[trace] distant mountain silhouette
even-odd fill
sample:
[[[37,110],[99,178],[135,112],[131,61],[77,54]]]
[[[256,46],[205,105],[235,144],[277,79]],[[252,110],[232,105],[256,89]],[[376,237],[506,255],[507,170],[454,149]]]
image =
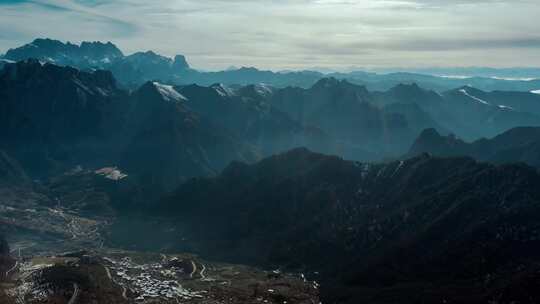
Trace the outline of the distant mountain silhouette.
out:
[[[323,78],[309,89],[293,88],[287,88],[275,91],[270,98],[270,103],[304,125],[318,127],[344,146],[341,155],[355,159],[375,159],[384,155],[389,156],[394,154],[398,151],[405,151],[420,132],[428,126],[443,131],[445,130],[425,112],[419,107],[414,104],[396,104],[380,105],[375,95],[371,94],[365,87],[356,85],[344,80],[340,80],[333,78]]]
[[[453,133],[467,140],[472,140],[484,137],[492,137],[511,128],[522,126],[540,126],[540,115],[537,105],[540,100],[540,95],[524,92],[504,92],[498,91],[486,92],[467,86],[440,93],[424,89],[415,84],[407,85],[401,84],[385,92],[374,92],[375,103],[386,104],[404,103],[411,104],[416,104],[444,129],[446,133]]]
[[[32,42],[21,47],[8,50],[4,57],[5,60],[18,61],[29,59],[37,59],[41,61],[66,66],[71,66],[84,70],[103,69],[110,70],[114,75],[122,84],[135,86],[154,79],[160,79],[164,81],[173,79],[180,73],[190,69],[184,56],[178,55],[173,59],[156,54],[151,51],[143,52],[139,52],[126,56],[113,44],[109,42],[105,43],[97,42],[83,42],[79,45],[59,41],[50,39],[37,39]]]
[[[106,66],[102,68],[110,69],[113,73],[121,82],[134,85],[138,85],[146,81],[156,80],[167,81],[171,81],[177,78],[180,74],[185,73],[190,69],[188,64],[186,61],[184,56],[178,54],[174,59],[159,55],[151,51],[145,52],[138,52],[123,58],[114,62],[109,66]]]
[[[292,71],[276,72],[261,70],[251,67],[234,68],[216,72],[203,72],[190,68],[184,56],[178,55],[173,59],[156,54],[151,51],[139,52],[125,57],[120,50],[110,42],[105,43],[97,42],[83,42],[79,45],[54,40],[41,38],[20,47],[8,50],[2,59],[17,61],[32,58],[61,65],[68,65],[86,70],[95,68],[111,70],[122,85],[133,88],[141,85],[147,81],[158,80],[162,82],[171,82],[182,85],[195,83],[204,86],[209,86],[215,83],[246,85],[256,83],[264,83],[278,87],[297,86],[305,88],[310,87],[322,78],[329,77],[340,79],[346,79],[353,83],[366,86],[369,90],[385,91],[402,83],[408,84],[417,83],[422,87],[441,92],[468,85],[489,91],[495,90],[508,91],[523,91],[527,92],[540,89],[540,80],[507,80],[488,77],[473,77],[464,79],[434,76],[425,74],[400,72],[390,73],[374,73],[359,71],[347,73],[333,73],[325,74],[314,71]],[[4,64],[0,57],[0,68]]]
[[[110,42],[105,43],[97,42],[83,42],[79,45],[73,44],[68,42],[66,43],[57,40],[47,39],[35,39],[34,41],[21,47],[8,50],[3,58],[14,61],[19,61],[33,58],[35,59],[60,65],[70,65],[76,67],[91,67],[96,66],[100,67],[105,66],[123,57],[123,53],[114,45]]]
[[[464,141],[452,135],[445,136],[441,135],[434,129],[427,129],[422,132],[410,149],[408,156],[418,155],[424,153],[429,153],[438,156],[469,156],[482,161],[488,161],[498,163],[502,163],[523,162],[536,167],[540,167],[540,127],[518,127],[507,131],[490,139],[480,139],[470,143]]]

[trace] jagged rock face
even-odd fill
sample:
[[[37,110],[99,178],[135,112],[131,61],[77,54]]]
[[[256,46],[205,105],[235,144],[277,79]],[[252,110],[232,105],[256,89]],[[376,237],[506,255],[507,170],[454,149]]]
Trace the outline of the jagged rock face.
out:
[[[59,41],[50,39],[36,39],[33,42],[18,48],[8,50],[3,59],[13,61],[18,61],[30,59],[37,59],[41,61],[64,66],[70,66],[85,70],[91,70],[97,68],[110,70],[121,83],[127,85],[138,85],[150,80],[157,79],[164,81],[172,79],[190,69],[184,56],[178,55],[173,59],[156,54],[150,51],[146,52],[139,52],[126,56],[111,42],[104,43],[98,42],[83,42],[79,45]]]
[[[80,46],[68,42],[64,43],[56,40],[48,39],[36,39],[31,43],[15,49],[10,49],[4,57],[9,60],[18,61],[24,60],[32,58],[60,65],[69,65],[81,68],[97,66],[98,67],[103,67],[118,59],[123,57],[122,53],[116,46],[111,43],[91,42],[82,42]]]
[[[540,88],[540,80],[520,81],[511,81],[486,77],[476,77],[465,79],[455,79],[424,74],[403,73],[378,74],[358,71],[347,73],[333,73],[329,75],[341,79],[348,79],[352,82],[365,85],[372,91],[386,91],[397,85],[416,83],[425,88],[440,91],[449,90],[466,85],[471,85],[487,92],[499,90],[514,91],[521,91],[515,109],[521,112],[538,112],[538,102],[534,102],[535,96],[525,93]],[[124,61],[119,50],[109,42],[105,43],[95,42],[83,42],[80,46],[49,39],[37,39],[33,42],[9,51],[9,57],[19,60],[23,59],[34,58],[63,65],[67,64],[84,69],[97,67],[102,68],[113,68],[119,72],[123,71],[137,72],[128,65],[115,65]],[[260,70],[253,68],[235,68],[217,72],[200,72],[187,68],[181,54],[175,61],[172,73],[159,80],[164,81],[174,79],[179,84],[187,84],[196,83],[200,85],[210,85],[214,83],[238,84],[265,83],[279,87],[296,86],[307,88],[328,75],[314,71],[286,71],[276,72]],[[129,75],[115,72],[115,76],[126,85],[140,85],[148,80],[156,80],[142,74],[135,75]],[[523,103],[525,99],[531,101]],[[510,95],[515,95],[513,91]]]
[[[536,167],[540,166],[540,160],[538,152],[540,149],[540,128],[536,127],[517,127],[509,130],[501,134],[490,139],[482,139],[469,143],[457,138],[452,135],[444,136],[432,129],[427,129],[422,132],[410,149],[407,155],[412,156],[424,153],[429,153],[439,156],[469,156],[482,161],[488,161],[498,163],[523,162]]]
[[[133,131],[130,142],[124,152],[123,163],[128,170],[140,175],[146,184],[153,184],[155,188],[164,187],[165,191],[172,189],[182,181],[195,176],[206,176],[216,174],[232,160],[253,161],[257,156],[249,146],[239,139],[202,118],[187,108],[185,104],[185,97],[170,86],[149,82],[143,86],[134,94],[132,106],[129,113],[128,129]]]
[[[279,86],[296,85],[307,86],[311,85],[320,78],[322,74],[311,72],[277,73],[269,71],[261,71],[254,68],[245,68],[229,71],[205,73],[191,70],[184,56],[176,55],[173,59],[158,55],[152,52],[139,52],[125,57],[120,50],[112,43],[88,42],[82,42],[80,46],[75,44],[49,39],[37,39],[32,42],[21,47],[9,50],[3,59],[17,61],[33,58],[60,65],[68,65],[82,69],[89,69],[98,68],[111,70],[117,79],[124,85],[134,87],[141,85],[146,81],[157,80],[164,82],[174,79],[178,83],[184,84],[197,83],[203,85],[209,85],[219,82],[225,82],[229,84],[246,84],[262,82],[271,82]],[[0,60],[0,67],[4,64]]]
[[[176,71],[180,71],[189,69],[190,67],[184,55],[176,55],[174,58],[172,69]]]
[[[47,174],[57,170],[61,170],[64,164],[83,160],[85,155],[92,153],[92,158],[96,158],[104,140],[109,139],[119,131],[118,107],[126,100],[126,95],[116,89],[115,82],[110,72],[102,71],[87,73],[71,68],[47,64],[42,65],[36,59],[8,65],[0,74],[0,135],[2,148],[19,160],[28,173],[37,174]]]
[[[123,60],[115,62],[110,68],[111,70],[120,81],[126,83],[139,83],[152,80],[170,81],[175,73],[179,73],[183,70],[173,71],[173,60],[169,58],[157,54],[151,51],[145,52],[138,52],[123,58]]]
[[[494,281],[501,282],[516,272],[521,262],[535,268],[539,261],[535,257],[540,251],[539,224],[534,220],[540,211],[540,176],[534,169],[521,165],[495,166],[476,162],[468,158],[441,159],[424,156],[386,164],[370,165],[312,153],[305,150],[296,150],[261,161],[254,165],[233,164],[216,178],[190,181],[182,186],[157,209],[170,216],[177,216],[181,226],[201,240],[193,245],[203,253],[229,259],[242,259],[267,265],[280,265],[321,270],[329,277],[337,278],[337,287],[344,288],[342,300],[353,303],[360,299],[376,303],[376,295],[386,288],[399,288],[391,292],[402,296],[415,293],[408,286],[427,286],[433,281],[442,282],[434,289],[435,299],[457,299],[457,295],[449,285],[462,286],[475,296],[484,290],[485,285],[469,283],[496,273]],[[496,284],[488,284],[488,291],[500,291]],[[405,297],[403,302],[411,303],[416,300]],[[341,290],[333,291],[331,295],[339,295]]]

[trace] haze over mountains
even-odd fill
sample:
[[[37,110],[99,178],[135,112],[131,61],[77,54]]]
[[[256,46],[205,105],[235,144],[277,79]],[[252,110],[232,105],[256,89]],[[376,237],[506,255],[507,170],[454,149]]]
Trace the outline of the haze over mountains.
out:
[[[242,84],[265,83],[276,87],[297,86],[306,88],[311,86],[318,80],[325,77],[333,77],[339,79],[346,79],[356,84],[363,85],[370,90],[387,90],[400,83],[416,83],[424,88],[439,91],[443,91],[467,85],[483,90],[494,90],[531,91],[540,90],[539,71],[532,69],[443,69],[426,69],[415,72],[398,70],[387,74],[358,71],[347,73],[336,72],[324,74],[316,71],[296,71],[276,72],[260,70],[252,67],[245,67],[215,72],[202,72],[191,68],[183,55],[176,55],[173,59],[148,51],[142,51],[129,55],[124,55],[122,51],[112,43],[84,42],[79,45],[48,39],[39,38],[23,46],[8,50],[3,56],[3,61],[15,61],[32,58],[60,65],[69,65],[83,69],[101,68],[111,70],[121,84],[132,87],[140,85],[146,81],[158,79],[177,84],[189,84],[194,83],[207,86],[217,83],[232,84]],[[471,77],[446,77],[453,75],[468,75]],[[441,74],[445,77],[432,76]]]
[[[496,163],[522,162],[536,167],[540,166],[539,151],[540,143],[538,142],[539,138],[540,128],[536,127],[518,127],[509,130],[501,134],[489,139],[484,138],[469,143],[462,140],[451,135],[443,136],[433,129],[427,129],[421,133],[409,151],[408,155],[416,155],[424,153],[441,156],[469,156],[484,161],[488,161]]]
[[[369,91],[365,86],[354,84],[348,80],[329,77],[319,79],[308,89],[291,86],[283,88],[260,84],[242,86],[238,84],[186,85],[175,85],[173,83],[190,81],[189,73],[205,74],[189,69],[180,55],[173,60],[150,53],[138,53],[125,57],[113,44],[85,43],[80,46],[49,40],[35,40],[35,47],[27,46],[6,52],[6,58],[19,59],[34,56],[45,62],[55,62],[63,66],[72,64],[79,67],[80,71],[56,66],[52,63],[41,66],[35,60],[15,65],[7,64],[4,75],[10,99],[19,99],[27,93],[66,99],[64,92],[70,91],[79,99],[84,99],[78,104],[92,109],[71,109],[80,115],[87,110],[96,117],[80,119],[75,115],[67,115],[73,122],[67,121],[51,127],[63,128],[73,123],[70,132],[81,131],[86,136],[109,136],[116,132],[121,139],[107,139],[118,145],[135,135],[132,131],[143,121],[135,122],[127,115],[137,116],[136,112],[161,111],[168,114],[171,109],[144,108],[137,100],[159,99],[176,101],[176,106],[202,124],[208,124],[213,133],[223,128],[239,141],[246,141],[257,148],[262,156],[300,146],[308,146],[316,151],[339,154],[353,159],[373,160],[403,155],[423,129],[434,128],[445,134],[451,133],[468,140],[494,136],[515,126],[540,126],[540,95],[528,92],[496,91],[486,92],[467,86],[441,92],[424,89],[416,84],[399,84],[386,91]],[[116,72],[125,75],[143,75],[147,82],[130,93],[113,79]],[[29,79],[41,77],[41,73],[49,74],[50,84],[64,78],[66,88],[38,83],[39,87],[27,90],[33,83],[26,83]],[[201,172],[218,172],[229,160],[237,158],[225,156],[225,161],[216,163],[212,156]],[[97,68],[110,68],[113,74],[99,71],[93,72]],[[129,66],[128,70],[119,71],[116,64]],[[14,85],[18,78],[25,82],[25,87]],[[6,110],[6,122],[15,118]],[[122,147],[114,147],[115,153],[119,154]],[[41,132],[48,129],[32,126]],[[54,136],[64,136],[53,130]],[[258,80],[256,74],[248,78]],[[47,109],[54,115],[58,114],[52,109]],[[108,124],[98,128],[94,124]],[[131,134],[126,138],[123,130]],[[182,71],[188,73],[185,80]],[[17,88],[25,91],[17,94]],[[145,124],[157,124],[158,120]],[[41,118],[42,123],[51,123]],[[181,71],[175,75],[170,71]],[[70,79],[74,75],[81,78]],[[114,132],[104,131],[113,128]],[[200,164],[208,161],[198,160]]]
[[[8,244],[0,237],[0,300],[16,302],[17,297],[36,303],[58,298],[67,303],[76,298],[83,304],[98,298],[108,303],[153,302],[174,303],[177,296],[191,303],[217,303],[229,295],[237,303],[265,302],[278,303],[328,303],[532,303],[540,301],[538,290],[540,263],[540,192],[540,104],[540,80],[508,80],[480,77],[461,79],[409,73],[380,74],[360,72],[323,74],[309,71],[279,73],[248,68],[206,73],[191,68],[182,54],[170,59],[147,50],[127,56],[112,43],[88,42],[77,45],[46,39],[37,39],[31,43],[5,53],[0,70],[0,234],[29,256],[12,257]],[[198,254],[205,259],[251,265],[265,271],[205,264],[192,257],[169,261],[169,255],[181,251]],[[144,251],[153,252],[151,267],[130,259]],[[183,284],[211,292],[190,293]]]

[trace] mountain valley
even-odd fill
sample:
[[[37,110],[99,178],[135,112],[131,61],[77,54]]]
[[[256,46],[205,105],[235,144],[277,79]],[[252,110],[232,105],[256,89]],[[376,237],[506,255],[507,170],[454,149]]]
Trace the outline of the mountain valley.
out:
[[[148,50],[127,55],[110,42],[64,43],[53,39],[36,39],[32,43],[8,50],[0,62],[0,303],[94,304],[99,303],[381,303],[540,303],[540,204],[540,95],[532,92],[540,88],[539,80],[503,80],[482,76],[461,79],[402,72],[380,74],[368,72],[322,73],[309,71],[275,72],[246,68],[210,72],[193,69],[182,54],[169,58]]]

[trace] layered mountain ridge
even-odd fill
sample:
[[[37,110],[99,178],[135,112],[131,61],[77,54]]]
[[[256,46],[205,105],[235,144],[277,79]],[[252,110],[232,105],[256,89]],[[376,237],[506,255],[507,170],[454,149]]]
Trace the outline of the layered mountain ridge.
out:
[[[374,98],[380,103],[388,105],[397,104],[414,104],[418,106],[440,125],[444,133],[452,133],[467,140],[474,140],[484,137],[492,137],[504,132],[511,128],[523,126],[538,126],[540,122],[540,114],[537,105],[540,100],[540,95],[531,93],[510,91],[506,92],[498,91],[486,92],[467,86],[440,93],[424,89],[415,84],[408,85],[401,84],[386,92],[376,92]]]
[[[35,59],[57,65],[68,66],[72,66],[84,70],[103,69],[110,70],[121,83],[127,85],[138,85],[150,80],[159,79],[166,81],[172,79],[182,72],[189,70],[189,66],[184,56],[178,55],[173,59],[159,55],[151,51],[143,52],[137,52],[133,54],[125,56],[115,45],[110,42],[105,43],[97,42],[83,42],[79,45],[68,42],[66,43],[57,40],[47,39],[35,39],[34,41],[19,48],[9,49],[3,57],[4,60],[13,61],[19,61],[29,59]]]
[[[159,155],[182,168],[190,168],[172,178],[164,178],[158,183],[170,183],[165,189],[171,190],[178,183],[190,177],[216,174],[232,160],[253,161],[261,157],[301,146],[317,151],[358,160],[378,160],[405,154],[422,129],[431,128],[443,134],[479,133],[474,138],[493,136],[510,128],[525,125],[540,125],[540,113],[534,112],[534,103],[540,95],[508,92],[484,92],[470,89],[465,94],[459,89],[440,94],[412,85],[400,85],[387,92],[370,92],[364,87],[333,78],[323,78],[308,89],[292,87],[280,89],[265,85],[231,86],[216,84],[206,87],[195,85],[174,86],[152,81],[131,92],[118,88],[111,72],[99,70],[90,73],[69,67],[63,67],[33,60],[7,64],[0,73],[0,80],[3,112],[2,149],[21,163],[29,175],[36,177],[61,172],[78,165],[107,166],[122,164],[134,169],[143,168],[151,180],[157,178],[150,168],[159,168],[158,163],[151,165],[142,161],[149,155]],[[497,106],[483,104],[474,98],[484,100],[498,100]],[[168,150],[161,147],[176,146],[177,150]],[[158,151],[169,151],[167,156]],[[517,111],[521,107],[529,112]],[[192,164],[184,163],[188,158]]]
[[[536,79],[524,80],[485,76],[481,73],[478,77],[458,78],[440,77],[439,74],[423,74],[404,72],[394,72],[386,74],[358,71],[347,73],[336,73],[325,74],[314,71],[294,71],[272,72],[249,67],[236,68],[223,71],[211,72],[198,71],[189,67],[184,56],[180,55],[170,58],[159,55],[151,51],[139,52],[126,56],[115,46],[110,43],[90,42],[82,42],[80,46],[72,43],[40,38],[23,46],[9,50],[0,60],[0,68],[6,61],[10,62],[33,58],[61,65],[70,65],[83,69],[89,69],[98,68],[111,70],[115,76],[124,86],[135,87],[151,80],[158,80],[182,85],[194,83],[205,86],[218,83],[246,85],[254,83],[266,83],[277,87],[298,86],[306,88],[310,87],[322,78],[333,77],[340,79],[347,79],[351,82],[361,85],[365,85],[370,90],[386,91],[401,83],[409,84],[418,83],[423,87],[440,92],[468,85],[489,91],[495,90],[531,92],[540,89],[540,80]]]
[[[304,303],[318,297],[319,281],[323,300],[330,303],[539,303],[540,237],[540,174],[540,95],[527,92],[485,90],[455,82],[438,83],[438,78],[404,73],[385,75],[358,72],[332,77],[310,72],[276,73],[247,67],[223,72],[202,72],[191,69],[182,55],[170,58],[148,51],[126,56],[111,43],[65,43],[40,38],[30,45],[7,52],[0,66],[0,233],[17,232],[15,251],[39,252],[38,245],[54,249],[85,247],[133,257],[122,249],[154,250],[148,269],[157,269],[151,276],[160,282],[174,271],[187,282],[212,286],[242,283],[250,288],[232,289],[235,297],[247,290],[254,292],[245,298],[282,303],[296,298],[288,292],[307,291]],[[142,295],[153,296],[157,291],[132,282],[149,281],[148,276],[130,281],[124,276],[143,266],[128,259],[92,263],[93,255],[71,253],[79,262],[44,272],[47,280],[71,267],[84,271],[100,266],[98,278],[105,278],[114,301],[127,302]],[[222,261],[254,264],[274,271],[241,272],[196,262],[194,258],[168,263],[168,253],[187,251]],[[93,288],[60,279],[64,300],[84,289],[81,304]],[[15,264],[0,237],[0,272],[5,274]],[[31,263],[48,264],[18,256],[13,273],[32,273]],[[289,270],[302,284],[288,289],[281,285]],[[109,272],[105,270],[120,265],[134,266],[129,272]],[[513,83],[516,87],[534,85],[533,81]],[[2,284],[0,296],[15,283]],[[471,78],[470,83],[490,87],[484,82]],[[189,294],[189,301],[198,302],[198,295]],[[221,295],[219,287],[209,294]],[[124,286],[137,287],[137,294]]]
[[[417,155],[423,153],[430,153],[430,154],[444,157],[455,156],[469,156],[482,161],[488,161],[496,163],[500,163],[523,162],[536,167],[540,166],[539,152],[540,144],[540,128],[536,127],[517,127],[489,139],[484,138],[471,142],[466,142],[452,135],[445,136],[441,135],[434,129],[426,129],[418,137],[408,153],[407,156]]]
[[[130,174],[142,177],[150,174],[150,180],[157,179],[153,184],[157,189],[159,184],[167,190],[188,178],[217,172],[231,160],[235,159],[249,161],[256,159],[256,152],[242,139],[238,139],[207,121],[203,121],[194,113],[177,100],[172,100],[179,94],[171,88],[168,95],[164,85],[149,82],[133,93],[126,92],[116,87],[113,76],[107,71],[84,72],[73,68],[40,63],[35,59],[7,65],[0,74],[0,89],[2,116],[1,147],[12,157],[19,161],[25,172],[34,178],[45,178],[59,174],[77,166],[99,169],[106,166],[122,165],[130,169]],[[158,178],[150,173],[160,169],[163,161],[175,164],[169,167],[175,174],[160,173]],[[152,166],[151,160],[157,161]]]
[[[185,237],[198,252],[221,259],[250,261],[271,266],[279,265],[322,272],[326,278],[332,277],[336,288],[326,300],[342,303],[356,303],[360,300],[372,303],[391,303],[398,299],[402,303],[432,302],[443,299],[458,303],[485,302],[498,297],[538,298],[538,294],[507,294],[506,287],[515,282],[511,276],[535,272],[539,265],[534,256],[540,248],[537,222],[540,176],[533,168],[521,165],[496,166],[477,162],[469,158],[438,158],[424,155],[406,160],[377,165],[347,161],[340,158],[313,153],[305,149],[298,149],[263,160],[253,165],[233,163],[215,178],[191,180],[152,210],[168,217],[175,218]],[[527,265],[522,272],[518,265]]]

